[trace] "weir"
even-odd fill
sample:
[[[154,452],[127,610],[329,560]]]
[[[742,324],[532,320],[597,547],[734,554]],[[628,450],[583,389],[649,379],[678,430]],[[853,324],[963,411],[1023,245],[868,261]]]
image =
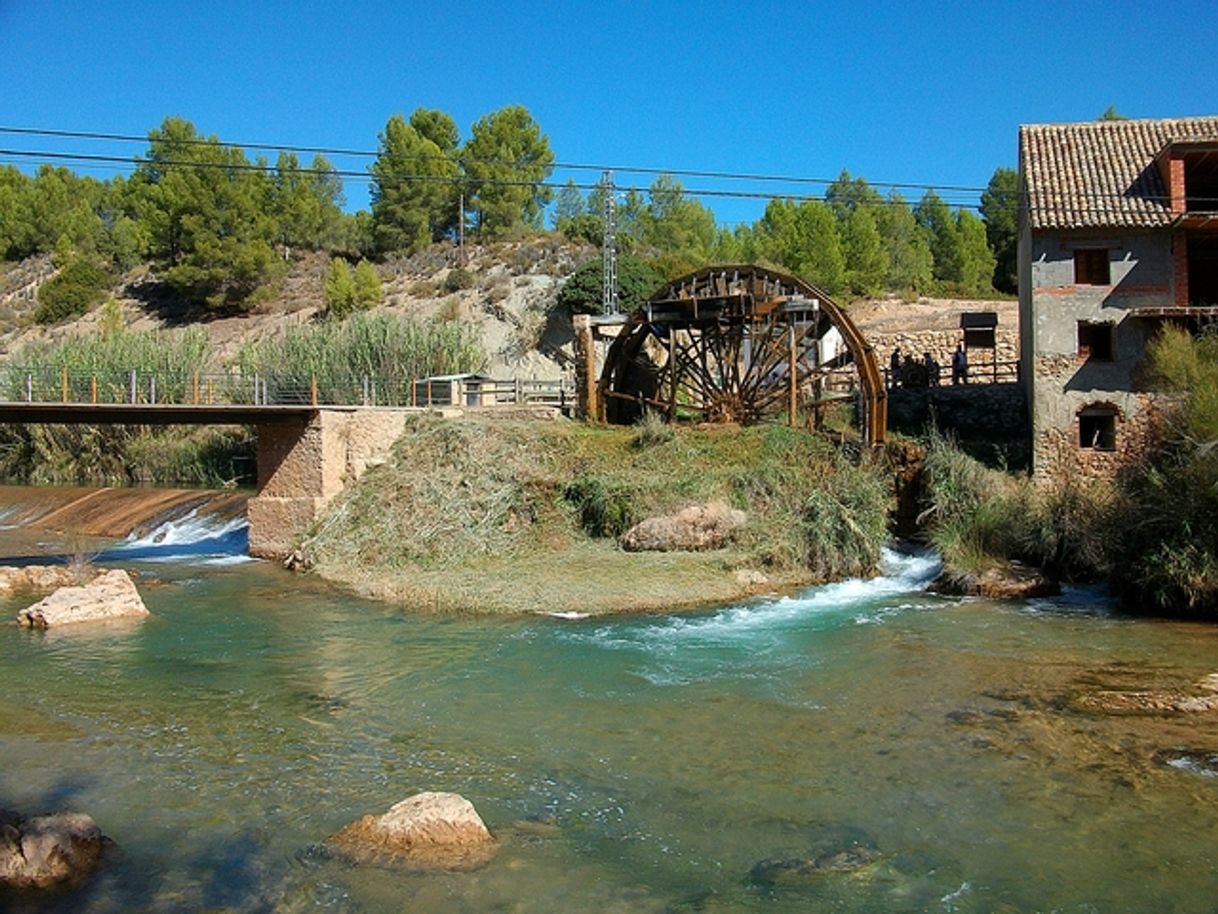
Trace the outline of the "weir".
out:
[[[264,558],[282,558],[289,554],[297,537],[311,524],[342,487],[382,460],[404,428],[407,416],[424,410],[398,407],[246,405],[213,406],[166,404],[0,403],[0,422],[21,423],[161,425],[178,424],[254,425],[257,436],[257,495],[248,501],[249,554]]]

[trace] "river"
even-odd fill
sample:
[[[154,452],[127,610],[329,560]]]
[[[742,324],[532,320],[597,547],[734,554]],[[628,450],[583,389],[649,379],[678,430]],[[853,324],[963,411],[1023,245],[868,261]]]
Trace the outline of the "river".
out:
[[[1058,599],[1011,604],[926,594],[936,563],[926,554],[888,552],[884,576],[701,613],[611,619],[437,617],[355,599],[316,580],[242,558],[239,526],[194,518],[103,555],[102,562],[137,570],[152,618],[133,627],[37,633],[0,625],[0,805],[29,812],[68,808],[89,812],[120,847],[103,873],[83,887],[41,899],[0,895],[0,908],[17,911],[515,912],[1214,912],[1218,903],[1218,713],[1142,713],[1112,701],[1135,691],[1187,692],[1218,667],[1218,628],[1121,617],[1097,591],[1072,591]],[[471,799],[504,844],[492,864],[474,873],[423,876],[344,864],[325,855],[320,842],[350,820],[425,789],[456,791]],[[0,552],[15,555],[61,547],[49,534],[18,528],[0,532]],[[799,861],[846,861],[811,873]],[[0,608],[9,619],[23,603],[8,599]]]

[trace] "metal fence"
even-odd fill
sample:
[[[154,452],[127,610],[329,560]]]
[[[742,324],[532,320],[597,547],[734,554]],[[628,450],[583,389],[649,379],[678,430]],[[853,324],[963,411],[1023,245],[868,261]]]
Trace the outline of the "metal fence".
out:
[[[980,384],[1017,383],[1021,378],[1019,360],[992,361],[969,365],[962,377],[955,377],[950,366],[941,367],[937,377],[932,376],[921,362],[915,363],[909,373],[901,371],[895,379],[890,368],[883,368],[885,386],[889,389],[925,389],[929,387],[948,386],[955,384]]]
[[[65,370],[20,371],[0,368],[0,400],[11,403],[170,405],[304,405],[416,407],[455,406],[546,405],[565,408],[575,400],[572,380],[493,379],[477,376],[430,378],[382,377],[359,375],[300,376],[274,373],[151,373],[138,371],[81,373]]]

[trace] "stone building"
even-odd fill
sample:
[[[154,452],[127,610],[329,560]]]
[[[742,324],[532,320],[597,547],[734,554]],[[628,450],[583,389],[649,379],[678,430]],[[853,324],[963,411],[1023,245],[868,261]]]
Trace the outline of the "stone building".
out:
[[[1083,476],[1107,476],[1141,451],[1155,431],[1163,402],[1147,382],[1144,361],[1147,344],[1165,322],[1176,322],[1195,331],[1218,318],[1218,117],[1023,125],[1019,133],[1020,226],[1019,261],[1021,375],[1027,385],[1034,473],[1043,477],[1057,470]]]

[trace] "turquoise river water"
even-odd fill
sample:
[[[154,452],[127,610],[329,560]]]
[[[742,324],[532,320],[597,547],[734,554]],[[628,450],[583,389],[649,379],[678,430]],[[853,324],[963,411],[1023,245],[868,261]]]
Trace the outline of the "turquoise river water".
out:
[[[83,886],[45,898],[0,895],[0,909],[13,911],[520,912],[1218,912],[1218,713],[1147,713],[1122,700],[1140,691],[1194,694],[1198,679],[1218,669],[1218,627],[1122,618],[1097,593],[1077,591],[1055,600],[1003,603],[929,595],[933,558],[890,551],[883,576],[701,613],[610,619],[436,617],[359,600],[308,577],[240,559],[231,530],[215,541],[192,520],[157,542],[129,543],[102,560],[138,571],[152,618],[135,626],[40,633],[0,624],[0,805],[32,813],[53,809],[86,810],[119,845],[103,873]],[[327,834],[420,790],[453,790],[471,799],[503,844],[493,863],[473,873],[425,875],[343,864],[320,849]],[[28,530],[0,531],[0,552],[16,556],[35,548]],[[8,599],[0,608],[10,619],[22,603]]]

